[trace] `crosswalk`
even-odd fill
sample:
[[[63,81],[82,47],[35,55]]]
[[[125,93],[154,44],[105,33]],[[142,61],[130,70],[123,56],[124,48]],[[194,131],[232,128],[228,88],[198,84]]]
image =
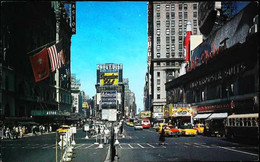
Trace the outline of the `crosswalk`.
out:
[[[162,149],[176,147],[181,147],[188,148],[192,147],[201,148],[215,148],[219,146],[213,145],[208,145],[205,143],[178,143],[174,142],[176,143],[168,143],[165,145],[159,145],[159,143],[119,143],[117,146],[118,149]],[[2,146],[2,149],[26,149],[55,149],[57,145],[53,144],[17,144],[15,145],[6,145]],[[74,149],[97,149],[99,148],[99,144],[89,143],[79,143],[81,144],[76,144],[74,147]],[[111,145],[110,144],[107,144],[103,145],[103,148],[107,148]]]

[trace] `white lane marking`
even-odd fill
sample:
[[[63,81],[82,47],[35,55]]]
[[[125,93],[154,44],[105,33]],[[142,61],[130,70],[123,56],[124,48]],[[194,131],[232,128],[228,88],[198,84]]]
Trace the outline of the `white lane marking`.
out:
[[[84,147],[82,146],[86,145],[88,144],[79,144],[79,145],[74,148],[76,149],[80,147]]]
[[[147,145],[153,148],[156,148],[152,145],[147,143]]]
[[[119,147],[122,149],[121,143],[120,145],[119,143]]]
[[[127,145],[131,148],[135,148],[129,144]]]
[[[144,148],[142,145],[138,144],[136,144],[142,148]]]
[[[194,143],[196,145],[203,147],[210,148],[210,146],[202,145],[204,144]]]
[[[225,147],[219,146],[219,148],[220,148],[232,151],[246,154],[256,156],[260,156],[257,154],[251,153],[237,150]]]
[[[96,144],[92,144],[86,147],[84,148],[89,148],[94,145]]]

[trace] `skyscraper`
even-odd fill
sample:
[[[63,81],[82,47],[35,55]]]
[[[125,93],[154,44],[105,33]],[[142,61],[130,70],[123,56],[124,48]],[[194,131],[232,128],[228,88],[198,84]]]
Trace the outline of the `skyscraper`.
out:
[[[180,72],[180,66],[184,59],[184,51],[183,44],[186,32],[186,28],[188,21],[192,23],[192,33],[196,35],[196,34],[200,34],[198,26],[198,2],[184,1],[186,2],[176,1],[154,1],[148,3],[148,71],[150,80],[148,85],[149,92],[145,92],[147,93],[146,99],[150,97],[147,101],[151,101],[150,108],[153,113],[153,117],[158,119],[163,118],[163,114],[164,108],[166,104],[166,98],[165,83],[170,81],[178,77]]]

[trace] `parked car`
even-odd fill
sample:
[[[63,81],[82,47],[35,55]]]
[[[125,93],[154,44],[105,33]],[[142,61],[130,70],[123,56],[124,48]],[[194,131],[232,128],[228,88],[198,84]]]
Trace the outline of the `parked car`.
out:
[[[134,124],[134,129],[137,130],[142,130],[143,128],[144,127],[140,124],[142,123],[136,122]]]
[[[181,125],[180,128],[179,128],[182,134],[182,135],[189,136],[196,136],[197,134],[197,130],[193,128],[194,127],[190,124],[184,124],[186,125]]]
[[[203,134],[204,132],[204,124],[195,124],[195,127],[194,127],[197,131],[198,134]]]

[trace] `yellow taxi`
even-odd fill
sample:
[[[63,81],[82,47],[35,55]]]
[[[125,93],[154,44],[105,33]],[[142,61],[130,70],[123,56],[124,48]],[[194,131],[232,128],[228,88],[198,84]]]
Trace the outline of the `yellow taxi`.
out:
[[[190,124],[187,124],[180,126],[179,130],[180,130],[182,135],[189,136],[196,136],[197,134],[197,130],[193,128],[194,127]]]
[[[168,125],[167,123],[159,123],[159,125],[155,128],[156,132],[157,132],[161,131],[163,126]]]
[[[134,123],[129,121],[125,123],[127,124],[126,125],[133,127],[134,125]]]
[[[203,134],[204,132],[204,124],[196,124],[195,127],[196,131],[197,129],[198,134]]]
[[[71,127],[67,125],[63,125],[58,129],[56,130],[60,133],[66,133],[70,128]]]

